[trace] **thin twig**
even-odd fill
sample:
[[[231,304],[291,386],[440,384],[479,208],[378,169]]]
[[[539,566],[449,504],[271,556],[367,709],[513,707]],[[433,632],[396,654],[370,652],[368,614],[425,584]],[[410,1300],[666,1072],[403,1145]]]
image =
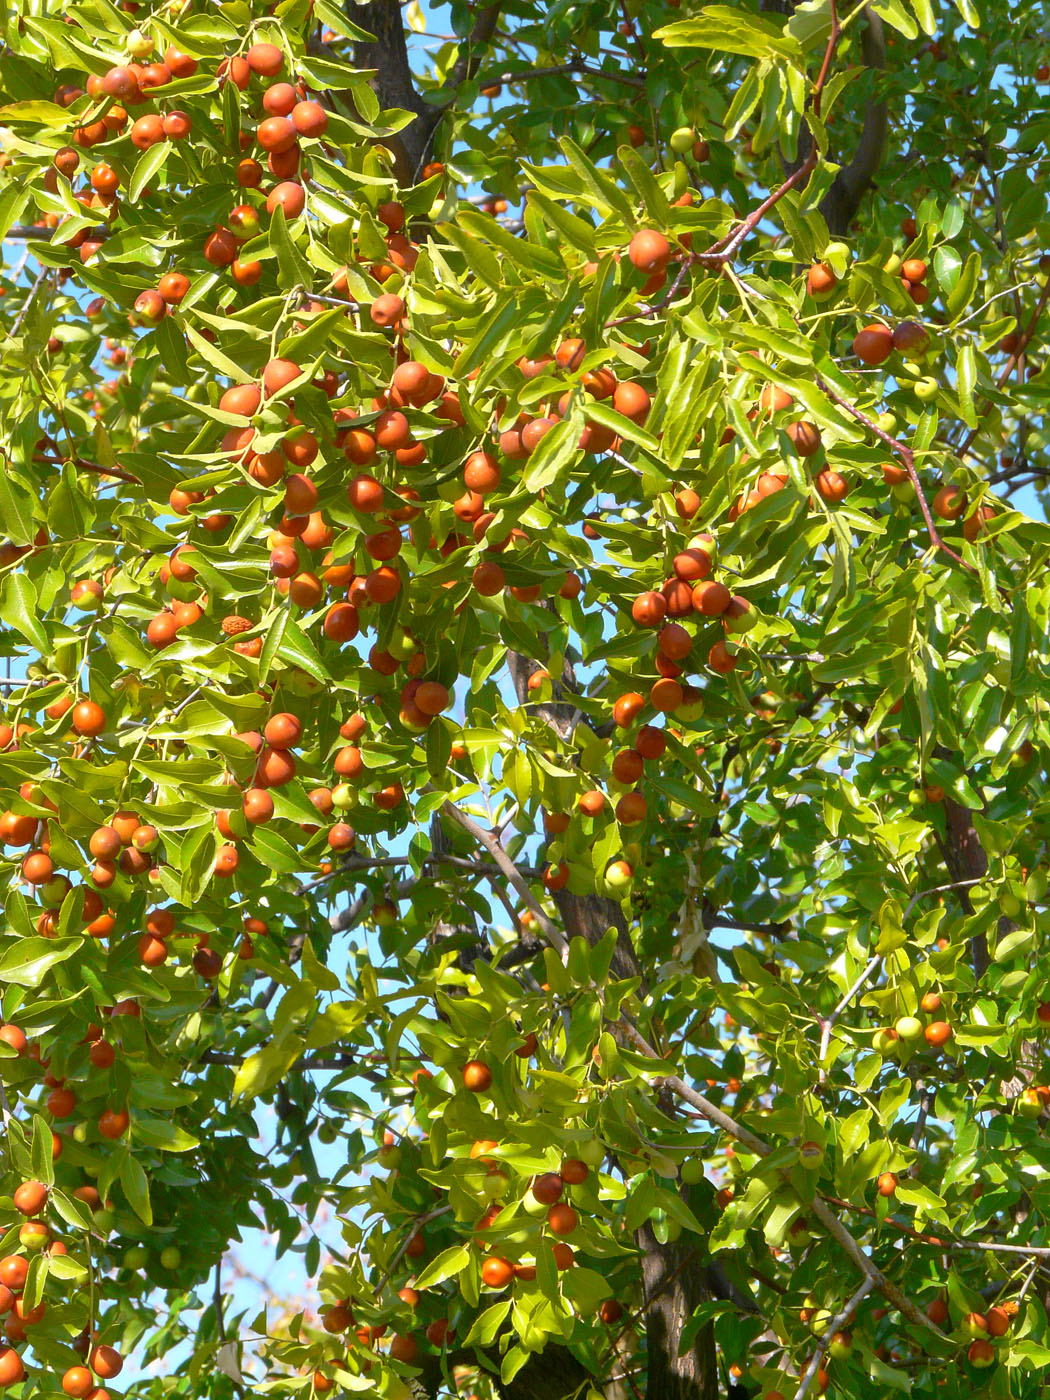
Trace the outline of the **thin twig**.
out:
[[[803,1400],[819,1369],[821,1361],[836,1332],[849,1321],[858,1305],[873,1289],[874,1281],[869,1277],[864,1279],[860,1286],[840,1311],[831,1320],[818,1340],[817,1345],[801,1377],[793,1400]]]
[[[872,432],[898,456],[905,468],[917,496],[931,545],[971,572],[977,573],[976,567],[970,564],[944,542],[933,520],[931,511],[915,467],[913,453],[903,442],[887,433],[853,403],[842,395],[819,375],[814,375],[816,385],[831,399]]]

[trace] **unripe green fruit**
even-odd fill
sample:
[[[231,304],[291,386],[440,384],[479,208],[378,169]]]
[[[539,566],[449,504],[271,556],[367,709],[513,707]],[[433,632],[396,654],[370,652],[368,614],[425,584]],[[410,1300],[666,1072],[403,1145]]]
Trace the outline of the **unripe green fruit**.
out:
[[[683,702],[675,712],[676,719],[689,723],[695,722],[704,714],[704,702],[702,696],[698,695],[694,698]]]
[[[909,1042],[919,1040],[923,1034],[922,1022],[914,1016],[903,1016],[896,1023],[895,1028],[900,1039]]]
[[[677,154],[682,155],[690,151],[696,139],[696,133],[692,127],[682,127],[675,130],[669,138],[669,144],[672,151]]]
[[[402,1158],[402,1149],[396,1145],[384,1145],[378,1153],[378,1164],[388,1171],[398,1168]]]
[[[681,1165],[679,1172],[680,1178],[685,1184],[692,1185],[697,1184],[704,1179],[705,1172],[703,1162],[698,1158],[689,1158]]]
[[[86,1143],[88,1136],[88,1129],[87,1124],[82,1121],[74,1125],[72,1132],[72,1136],[74,1141],[81,1144]]]
[[[400,660],[408,660],[416,651],[419,645],[404,629],[398,628],[391,638],[387,648],[391,655]]]
[[[1043,1110],[1043,1104],[1036,1090],[1028,1087],[1016,1099],[1014,1105],[1015,1112],[1022,1118],[1034,1119],[1040,1117]]]
[[[180,1248],[176,1245],[169,1245],[162,1250],[159,1256],[159,1262],[162,1268],[169,1271],[177,1269],[182,1261],[182,1253]]]
[[[115,1220],[115,1215],[113,1211],[106,1209],[99,1209],[94,1212],[93,1219],[93,1224],[97,1232],[103,1235],[108,1234],[114,1228]]]
[[[589,1166],[594,1167],[600,1166],[606,1157],[606,1146],[598,1139],[591,1139],[574,1147],[575,1155]]]
[[[884,1056],[892,1054],[898,1045],[898,1037],[889,1029],[883,1028],[876,1033],[873,1044],[876,1051]]]
[[[917,381],[913,386],[914,392],[921,402],[931,402],[936,396],[940,387],[937,380],[929,376],[925,376]]]
[[[492,1201],[499,1199],[506,1194],[509,1186],[509,1178],[507,1173],[495,1167],[486,1172],[481,1184],[481,1192],[483,1196]]]
[[[127,51],[135,58],[144,58],[152,52],[154,45],[153,39],[143,33],[140,29],[136,28],[129,33],[126,40]]]
[[[122,1262],[124,1267],[134,1271],[142,1270],[148,1261],[148,1253],[144,1247],[136,1245],[129,1248],[125,1251]]]
[[[877,417],[876,422],[878,427],[884,432],[890,435],[895,434],[898,426],[898,418],[891,412],[884,412]]]
[[[815,1336],[821,1336],[827,1329],[832,1319],[832,1315],[828,1310],[820,1309],[814,1314],[809,1323],[810,1332]]]
[[[1016,895],[1009,891],[1000,895],[998,902],[1000,910],[1003,916],[1010,919],[1015,919],[1022,911],[1022,902]]]
[[[823,1163],[824,1155],[823,1150],[817,1142],[808,1141],[803,1143],[800,1149],[800,1156],[801,1164],[808,1169],[816,1171],[820,1169]]]
[[[883,270],[891,276],[897,276],[900,274],[903,264],[902,260],[898,254],[892,254],[883,265]]]
[[[838,1331],[834,1334],[828,1348],[829,1355],[836,1360],[845,1360],[850,1353],[852,1346],[852,1339],[850,1333]]]
[[[339,783],[332,791],[332,797],[333,807],[342,810],[347,810],[356,805],[357,801],[356,791],[347,783]]]
[[[338,1135],[338,1131],[334,1125],[328,1122],[323,1122],[318,1128],[317,1133],[319,1140],[325,1144],[330,1144],[336,1142]]]
[[[41,1249],[47,1244],[50,1238],[50,1233],[46,1225],[42,1222],[27,1221],[19,1227],[19,1242],[26,1250],[33,1251]]]

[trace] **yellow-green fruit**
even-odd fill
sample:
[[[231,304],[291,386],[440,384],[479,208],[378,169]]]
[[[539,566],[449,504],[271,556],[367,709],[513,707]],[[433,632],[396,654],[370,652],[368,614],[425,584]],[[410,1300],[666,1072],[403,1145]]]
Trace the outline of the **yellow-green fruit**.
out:
[[[937,380],[929,376],[925,376],[919,380],[912,386],[917,397],[923,402],[929,402],[933,400],[939,391],[939,385]]]
[[[1014,894],[1008,891],[1000,895],[998,903],[1003,916],[1010,919],[1014,919],[1021,913],[1022,907],[1021,900]]]
[[[892,254],[883,265],[883,270],[891,276],[899,276],[903,265],[902,260],[898,254]]]
[[[400,660],[406,660],[414,654],[417,649],[417,643],[404,629],[398,628],[390,640],[387,648],[391,655]]]
[[[814,1314],[809,1323],[810,1332],[815,1336],[821,1336],[827,1329],[832,1320],[832,1315],[828,1310],[820,1309]]]
[[[828,1347],[829,1356],[837,1360],[844,1360],[849,1355],[852,1345],[851,1335],[847,1332],[836,1331],[833,1336]]]
[[[141,1246],[132,1246],[125,1251],[123,1258],[123,1266],[136,1272],[144,1267],[148,1259],[148,1254],[145,1248]]]
[[[599,1139],[591,1139],[573,1147],[575,1155],[589,1166],[594,1167],[600,1166],[606,1157],[606,1147]]]
[[[907,1042],[915,1041],[921,1038],[923,1034],[922,1022],[914,1016],[904,1016],[897,1021],[895,1027],[899,1038]]]
[[[159,1256],[159,1261],[162,1268],[169,1271],[178,1268],[182,1260],[182,1254],[180,1248],[176,1245],[169,1245],[162,1250]]]
[[[357,793],[348,783],[339,783],[332,791],[332,798],[333,806],[340,810],[346,810],[357,804]]]
[[[813,1141],[808,1141],[803,1143],[800,1149],[800,1159],[803,1166],[810,1170],[819,1170],[823,1162],[824,1154],[820,1144]]]
[[[1041,1115],[1043,1108],[1042,1101],[1037,1091],[1031,1087],[1022,1091],[1015,1101],[1014,1107],[1016,1112],[1020,1117],[1034,1119]]]
[[[692,127],[682,127],[675,130],[669,138],[669,144],[672,151],[680,155],[685,154],[691,150],[697,135]]]
[[[705,1172],[703,1162],[698,1158],[688,1158],[681,1166],[679,1172],[682,1181],[689,1185],[697,1184],[704,1179]]]

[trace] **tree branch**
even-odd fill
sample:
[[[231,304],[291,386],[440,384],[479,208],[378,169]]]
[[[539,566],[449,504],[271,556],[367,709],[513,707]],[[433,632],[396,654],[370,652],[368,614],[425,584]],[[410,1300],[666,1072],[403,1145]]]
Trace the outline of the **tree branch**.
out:
[[[886,101],[869,100],[866,105],[862,134],[852,158],[837,174],[827,195],[820,206],[831,232],[840,235],[846,233],[881,163],[888,129],[888,114]],[[884,70],[886,66],[886,52],[884,31],[881,18],[869,8],[861,40],[865,64],[871,69]]]

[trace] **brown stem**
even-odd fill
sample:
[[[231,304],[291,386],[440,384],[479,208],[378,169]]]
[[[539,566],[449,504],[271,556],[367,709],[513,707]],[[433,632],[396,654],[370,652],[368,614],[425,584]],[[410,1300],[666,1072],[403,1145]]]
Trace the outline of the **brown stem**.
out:
[[[736,230],[718,240],[703,253],[694,256],[703,265],[718,265],[730,261],[741,244],[769,211],[791,190],[806,179],[815,167],[818,159],[817,147],[814,141],[804,162],[745,219]],[[836,0],[829,0],[831,27],[828,41],[812,97],[813,114],[819,118],[823,90],[830,72],[830,67],[841,32],[838,16]]]
[[[894,452],[904,466],[917,496],[932,546],[945,554],[971,572],[976,573],[976,569],[945,543],[935,525],[930,508],[914,465],[914,455],[907,446],[883,430],[859,408],[835,390],[826,380],[817,374],[815,381],[818,387],[831,399],[872,432]]]
[[[1034,334],[1043,311],[1050,299],[1050,276],[1044,285],[1032,316],[1027,326],[1020,332],[1017,344],[997,379],[995,387],[1000,388],[1004,385],[1023,356],[1026,348]],[[978,426],[970,430],[956,452],[959,457],[965,456],[980,432],[980,421]],[[977,413],[978,421],[985,416],[991,406],[986,399],[981,405]]]
[[[114,466],[104,466],[79,457],[65,458],[57,455],[41,453],[37,458],[51,464],[62,465],[68,460],[79,470],[115,478],[135,484],[141,485],[141,480],[137,477],[121,468]]]

